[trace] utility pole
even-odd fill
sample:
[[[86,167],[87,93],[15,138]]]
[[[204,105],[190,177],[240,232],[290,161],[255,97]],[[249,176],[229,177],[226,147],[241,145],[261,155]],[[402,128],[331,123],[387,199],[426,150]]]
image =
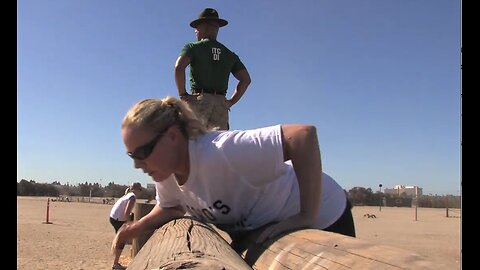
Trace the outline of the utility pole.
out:
[[[380,199],[379,210],[381,213],[381,207],[383,202],[382,199],[382,185],[380,182],[379,187]]]
[[[419,220],[417,219],[418,203],[418,188],[415,184],[414,188],[415,192],[415,221]]]

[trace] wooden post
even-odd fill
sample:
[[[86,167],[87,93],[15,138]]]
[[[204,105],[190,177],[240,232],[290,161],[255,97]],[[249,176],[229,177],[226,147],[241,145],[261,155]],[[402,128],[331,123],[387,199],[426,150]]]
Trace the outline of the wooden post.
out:
[[[134,217],[134,221],[137,221],[147,214],[152,210],[155,205],[155,204],[146,203],[137,201],[135,204],[133,211]],[[132,258],[136,256],[136,255],[143,246],[146,243],[153,233],[152,231],[151,233],[145,234],[139,237],[132,240],[132,247],[131,256]]]
[[[214,229],[213,227],[204,223],[186,217],[171,221],[155,231],[148,241],[138,253],[128,267],[129,270],[150,269],[208,269],[219,270],[223,269],[234,270],[252,270],[246,263]]]

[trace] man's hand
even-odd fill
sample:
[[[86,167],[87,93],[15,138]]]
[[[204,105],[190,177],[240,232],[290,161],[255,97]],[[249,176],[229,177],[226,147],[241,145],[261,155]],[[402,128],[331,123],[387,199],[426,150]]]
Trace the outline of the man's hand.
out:
[[[231,99],[227,99],[226,102],[226,104],[229,110],[230,110],[230,109],[234,104],[232,100]]]
[[[187,93],[184,93],[179,95],[181,100],[186,101],[188,101],[191,95]]]

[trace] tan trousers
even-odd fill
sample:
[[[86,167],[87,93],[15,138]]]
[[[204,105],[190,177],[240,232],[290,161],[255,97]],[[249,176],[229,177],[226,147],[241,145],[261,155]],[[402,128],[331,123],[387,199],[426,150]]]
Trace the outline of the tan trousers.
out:
[[[199,119],[204,123],[207,129],[229,130],[229,110],[228,106],[226,102],[226,97],[221,95],[217,95],[206,93],[197,94],[191,95],[187,102],[191,108],[196,114]]]

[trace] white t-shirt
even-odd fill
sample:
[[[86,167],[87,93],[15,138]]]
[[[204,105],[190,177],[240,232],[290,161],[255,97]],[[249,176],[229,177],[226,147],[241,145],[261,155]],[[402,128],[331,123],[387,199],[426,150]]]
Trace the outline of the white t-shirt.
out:
[[[156,182],[156,201],[162,207],[171,207],[181,205],[192,216],[203,221],[219,225],[228,230],[248,230],[255,229],[270,222],[278,222],[298,213],[300,209],[299,188],[296,176],[290,161],[284,162],[280,125],[256,129],[240,131],[211,131],[189,141],[190,174],[185,184],[179,187],[173,174],[162,182]],[[346,196],[343,190],[329,175],[323,174],[320,214],[315,228],[323,229],[334,223],[342,214],[346,206]]]
[[[120,221],[126,221],[124,216],[125,210],[129,201],[131,197],[135,198],[135,194],[132,192],[130,192],[118,199],[111,209],[110,216],[111,217]]]

